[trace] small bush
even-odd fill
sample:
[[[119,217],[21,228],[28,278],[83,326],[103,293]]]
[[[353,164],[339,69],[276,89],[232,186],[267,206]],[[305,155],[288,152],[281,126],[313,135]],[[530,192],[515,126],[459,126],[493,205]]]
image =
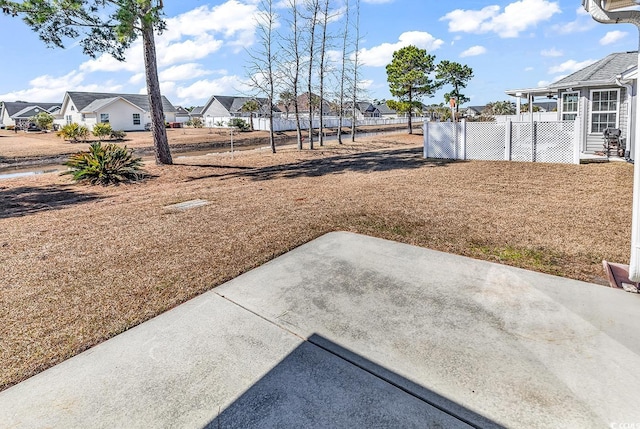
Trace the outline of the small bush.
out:
[[[132,150],[126,147],[121,147],[113,143],[104,145],[99,142],[91,143],[90,148],[88,152],[80,152],[72,155],[65,165],[69,167],[69,170],[63,173],[72,175],[74,181],[96,185],[105,185],[136,181],[143,179],[147,175],[141,169],[142,159],[133,157]]]
[[[96,123],[93,128],[92,133],[92,134],[100,140],[102,140],[106,137],[111,135],[113,131],[112,126],[108,123]]]
[[[77,142],[80,140],[86,140],[87,136],[89,135],[89,131],[87,127],[80,125],[76,123],[72,123],[63,126],[57,133],[58,136],[68,141]]]
[[[248,131],[250,128],[248,123],[244,120],[240,118],[232,118],[229,122],[229,127],[234,127],[241,131]]]
[[[124,131],[120,130],[112,130],[110,134],[110,138],[114,140],[122,141],[126,137],[126,133]]]
[[[194,117],[191,121],[194,128],[201,128],[203,127],[203,123],[202,119],[198,117]]]

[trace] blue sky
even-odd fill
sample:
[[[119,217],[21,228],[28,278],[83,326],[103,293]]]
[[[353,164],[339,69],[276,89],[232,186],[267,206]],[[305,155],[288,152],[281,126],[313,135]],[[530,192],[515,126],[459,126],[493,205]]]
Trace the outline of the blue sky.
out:
[[[436,62],[443,60],[455,61],[472,67],[475,75],[464,93],[472,100],[466,105],[483,105],[488,102],[507,99],[504,90],[536,87],[557,80],[613,52],[637,50],[639,33],[631,24],[607,25],[595,23],[582,9],[580,0],[361,0],[360,13],[361,87],[365,89],[361,99],[390,99],[385,68],[395,50],[412,43],[436,56]],[[163,93],[176,105],[190,106],[203,104],[211,95],[240,95],[247,92],[247,53],[255,44],[255,16],[259,0],[206,1],[202,0],[164,1],[168,29],[157,41],[160,77]],[[72,42],[67,43],[67,49],[47,48],[27,26],[17,19],[0,15],[0,101],[61,101],[66,90],[137,93],[145,92],[141,46],[133,45],[124,64],[105,56],[92,59],[82,54],[81,48]],[[342,26],[340,12],[344,0],[331,0],[333,10],[338,13],[330,27],[335,31]],[[443,90],[423,100],[426,104],[443,102]]]

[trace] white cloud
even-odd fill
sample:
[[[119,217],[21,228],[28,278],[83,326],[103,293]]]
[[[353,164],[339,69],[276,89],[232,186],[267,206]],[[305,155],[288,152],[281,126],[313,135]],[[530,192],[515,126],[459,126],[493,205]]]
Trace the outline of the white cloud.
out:
[[[548,72],[549,74],[562,73],[567,73],[569,74],[577,71],[595,62],[595,60],[590,59],[580,62],[573,60],[568,60],[559,65],[549,68]]]
[[[208,98],[212,95],[246,93],[251,89],[242,78],[235,76],[224,76],[220,78],[212,80],[199,80],[187,86],[178,86],[175,90],[175,95],[178,100],[178,104],[187,105],[193,104],[202,100]]]
[[[411,31],[400,34],[398,42],[394,43],[384,43],[369,49],[362,49],[360,53],[360,59],[363,65],[375,67],[385,66],[391,62],[394,52],[406,46],[413,45],[421,49],[425,49],[429,52],[433,51],[441,47],[445,43],[441,40],[435,38],[427,32]]]
[[[527,67],[523,70],[527,72],[535,70],[534,69],[534,67]]]
[[[563,52],[554,48],[549,48],[551,49],[542,50],[539,54],[545,57],[559,57],[563,56]]]
[[[240,3],[236,0],[229,0],[223,4],[211,7],[202,6],[175,17],[167,19],[167,29],[160,36],[156,36],[156,54],[159,67],[167,67],[204,58],[226,46],[232,47],[237,51],[252,45],[254,41],[256,23],[257,5]],[[97,58],[86,61],[80,65],[80,70],[84,72],[108,72],[125,71],[135,73],[142,73],[144,69],[141,41],[137,41],[125,52],[126,61],[120,62],[107,54],[103,54]]]
[[[592,19],[590,14],[582,7],[578,7],[576,10],[576,19],[573,21],[561,24],[554,25],[552,28],[554,34],[558,34],[562,35],[571,34],[588,31],[589,30],[597,25],[596,21]]]
[[[616,30],[614,31],[608,31],[604,37],[600,39],[599,43],[604,46],[607,45],[612,44],[624,38],[629,34],[626,32]]]
[[[520,0],[507,5],[501,13],[501,7],[494,5],[485,7],[480,10],[468,10],[458,9],[448,13],[439,20],[449,21],[449,32],[463,32],[480,34],[492,32],[497,34],[502,38],[509,38],[518,37],[520,33],[535,26],[539,23],[547,20],[561,11],[558,3],[547,0]]]
[[[203,69],[201,64],[195,63],[184,63],[186,64],[177,65],[166,69],[159,73],[159,79],[162,81],[175,81],[188,80],[211,74],[211,71]]]
[[[476,45],[477,46],[473,46],[466,50],[461,53],[460,56],[461,58],[475,56],[481,55],[486,53],[487,52],[486,48],[482,46]]]
[[[84,73],[73,71],[65,75],[57,77],[49,75],[43,75],[30,80],[28,89],[14,91],[4,94],[0,94],[0,99],[5,100],[20,100],[38,102],[61,102],[66,91],[119,92],[123,86],[112,81],[103,82],[99,84],[88,84],[84,83],[86,77]]]
[[[552,81],[542,80],[537,83],[537,87],[544,87],[548,86],[551,82]]]

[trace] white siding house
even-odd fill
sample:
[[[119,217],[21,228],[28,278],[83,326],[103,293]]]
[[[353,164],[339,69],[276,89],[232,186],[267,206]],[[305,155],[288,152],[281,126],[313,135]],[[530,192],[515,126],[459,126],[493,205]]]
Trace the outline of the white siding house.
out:
[[[77,123],[92,129],[96,123],[109,123],[114,130],[134,131],[139,130],[144,130],[146,125],[151,122],[148,99],[147,95],[76,92],[66,92],[60,113],[55,121],[61,125]],[[163,95],[163,107],[166,122],[176,122],[176,109]]]

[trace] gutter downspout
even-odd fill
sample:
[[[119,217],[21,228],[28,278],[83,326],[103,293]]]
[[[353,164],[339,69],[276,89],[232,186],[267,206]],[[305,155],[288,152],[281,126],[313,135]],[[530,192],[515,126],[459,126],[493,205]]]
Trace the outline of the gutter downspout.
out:
[[[634,169],[632,215],[631,252],[630,256],[629,273],[629,279],[634,282],[640,282],[640,171],[640,108],[636,105],[635,115],[634,152]],[[640,11],[635,10],[618,12],[607,12],[601,6],[601,0],[582,0],[583,7],[591,14],[592,18],[598,22],[606,24],[630,23],[636,26],[640,35]],[[640,73],[640,54],[638,57],[638,70]]]
[[[632,101],[633,85],[631,81],[627,81],[623,82],[621,79],[621,75],[617,75],[615,81],[615,83],[619,86],[626,88],[627,100],[627,115],[626,134],[626,138],[629,143],[631,140],[631,126],[632,120],[631,116],[632,112]],[[635,149],[635,140],[634,142],[634,151]]]

